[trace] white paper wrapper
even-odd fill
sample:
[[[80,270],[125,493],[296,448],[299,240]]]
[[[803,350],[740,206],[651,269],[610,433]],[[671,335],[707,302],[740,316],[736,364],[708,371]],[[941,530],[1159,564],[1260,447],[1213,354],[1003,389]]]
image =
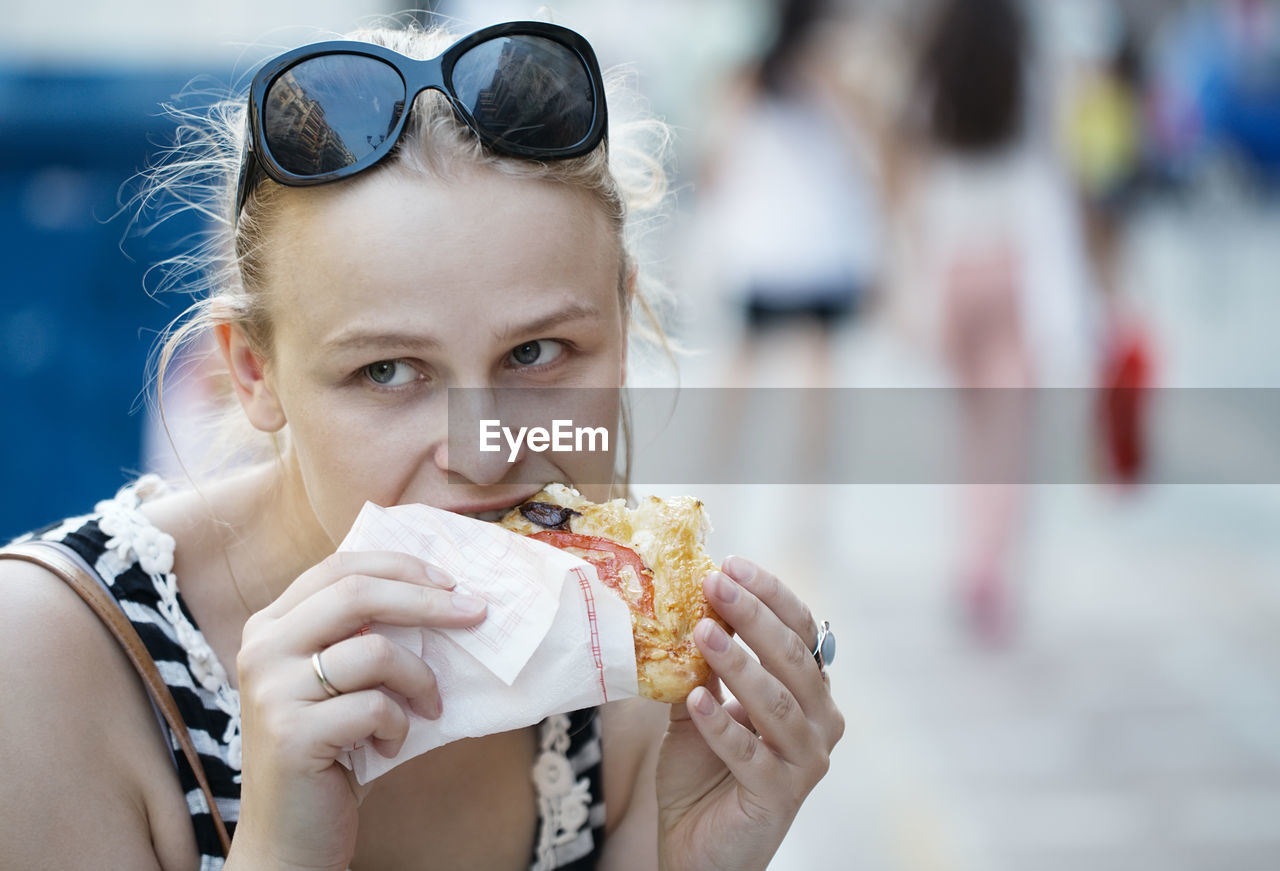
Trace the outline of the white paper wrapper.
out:
[[[432,722],[404,707],[410,718],[409,736],[397,757],[387,759],[368,746],[352,747],[343,761],[363,784],[411,758],[458,739],[483,736],[535,724],[551,714],[567,712],[639,694],[629,611],[627,605],[599,581],[590,563],[545,544],[507,531],[496,525],[418,504],[385,508],[367,502],[338,550],[393,550],[411,554],[447,571],[457,582],[457,591],[483,597],[489,605],[485,621],[471,629],[420,629],[377,625],[370,628],[421,656],[435,672],[443,701],[443,716]]]

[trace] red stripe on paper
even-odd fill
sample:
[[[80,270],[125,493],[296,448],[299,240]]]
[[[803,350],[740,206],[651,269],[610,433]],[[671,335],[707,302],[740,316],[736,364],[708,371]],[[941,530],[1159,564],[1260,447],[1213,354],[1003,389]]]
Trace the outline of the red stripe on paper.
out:
[[[602,701],[608,702],[601,645],[599,636],[598,623],[594,599],[588,575],[580,565],[572,570],[577,577],[586,607],[590,638],[591,651],[598,674]]]

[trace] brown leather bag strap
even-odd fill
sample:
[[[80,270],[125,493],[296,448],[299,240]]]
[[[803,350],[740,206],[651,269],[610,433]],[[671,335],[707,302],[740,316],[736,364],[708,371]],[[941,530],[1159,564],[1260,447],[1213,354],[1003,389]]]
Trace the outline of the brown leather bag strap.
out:
[[[196,749],[171,693],[140,637],[113,597],[62,546],[52,542],[29,541],[0,548],[0,557],[22,560],[38,565],[62,578],[92,609],[114,636],[141,678],[151,698],[169,726],[189,764],[204,795],[225,856],[230,851],[230,840]]]

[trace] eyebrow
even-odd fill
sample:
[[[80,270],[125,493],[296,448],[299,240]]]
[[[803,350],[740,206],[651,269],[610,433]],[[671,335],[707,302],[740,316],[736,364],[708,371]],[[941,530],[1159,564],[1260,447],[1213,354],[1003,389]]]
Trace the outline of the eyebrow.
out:
[[[410,347],[430,349],[438,349],[442,343],[433,337],[407,333],[385,332],[350,332],[339,335],[323,344],[322,348],[327,351],[337,351],[392,347],[397,348]]]
[[[410,347],[437,351],[443,344],[438,338],[417,334],[388,331],[370,332],[351,331],[343,333],[323,343],[322,349],[329,352],[378,348],[401,348]],[[530,335],[544,332],[562,324],[578,320],[601,317],[601,310],[592,304],[575,301],[548,314],[523,323],[508,324],[495,332],[495,337],[501,340],[516,335]]]
[[[568,322],[602,317],[599,307],[584,302],[574,301],[544,316],[522,323],[512,323],[495,332],[495,337],[499,339],[507,339],[517,335],[531,335],[541,333]]]

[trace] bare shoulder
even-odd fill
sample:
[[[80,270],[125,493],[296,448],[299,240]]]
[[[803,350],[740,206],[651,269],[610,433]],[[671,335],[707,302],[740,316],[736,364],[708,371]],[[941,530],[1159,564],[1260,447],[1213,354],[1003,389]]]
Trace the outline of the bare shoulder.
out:
[[[0,569],[0,696],[6,700],[0,712],[0,740],[7,749],[4,778],[0,782],[0,867],[101,867],[162,868],[172,864],[158,862],[150,818],[168,786],[183,798],[142,684],[108,630],[65,582],[42,568],[19,560],[2,559]]]
[[[110,662],[110,648],[116,644],[97,618],[66,583],[43,568],[20,560],[0,559],[0,593],[6,606],[0,610],[0,683],[7,699],[17,699],[16,712],[23,716],[3,719],[6,731],[21,727],[23,722],[45,721],[55,725],[73,717],[92,703],[102,703],[114,708],[121,704],[120,694],[104,692],[98,669]]]

